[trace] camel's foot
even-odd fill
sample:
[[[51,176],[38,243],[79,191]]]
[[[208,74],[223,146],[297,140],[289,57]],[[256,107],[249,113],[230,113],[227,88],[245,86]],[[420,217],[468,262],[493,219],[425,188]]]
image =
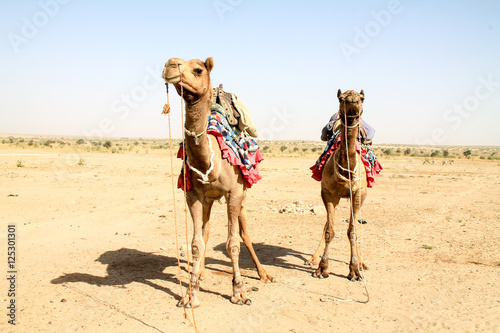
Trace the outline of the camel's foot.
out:
[[[204,280],[206,276],[206,272],[205,267],[201,267],[200,270],[200,272],[199,281],[203,281]]]
[[[186,297],[186,298],[179,300],[179,301],[177,305],[178,307],[191,308],[196,308],[200,306],[200,302],[198,298],[199,297]]]
[[[237,282],[237,283],[233,281],[233,295],[230,300],[232,304],[243,305],[251,305],[252,301],[248,298],[247,299],[246,294],[244,290],[244,286],[243,281]]]
[[[351,281],[360,281],[364,278],[363,277],[360,272],[356,263],[350,263],[350,271],[348,276],[346,277]],[[362,263],[358,266],[363,268],[362,269],[362,270],[366,270],[369,268],[363,263]]]
[[[329,277],[328,268],[328,260],[330,260],[326,257],[323,257],[320,262],[317,269],[316,270],[312,275],[314,277],[320,278],[320,279]]]
[[[248,298],[245,297],[240,294],[239,295],[233,296],[231,297],[231,301],[233,304],[242,305],[251,305],[252,303],[252,301]]]
[[[271,282],[273,283],[276,282],[275,278],[267,273],[265,270],[263,270],[258,272],[260,279],[260,281],[264,283]]]
[[[319,255],[313,255],[308,261],[307,259],[306,265],[313,266],[315,266],[319,264],[320,260],[320,259]]]

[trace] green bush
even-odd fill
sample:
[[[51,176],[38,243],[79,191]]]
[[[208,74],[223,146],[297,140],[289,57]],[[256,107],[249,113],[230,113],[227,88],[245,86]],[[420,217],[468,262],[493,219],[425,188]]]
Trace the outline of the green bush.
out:
[[[104,147],[108,149],[112,146],[112,144],[110,140],[108,140],[103,144],[103,148]]]

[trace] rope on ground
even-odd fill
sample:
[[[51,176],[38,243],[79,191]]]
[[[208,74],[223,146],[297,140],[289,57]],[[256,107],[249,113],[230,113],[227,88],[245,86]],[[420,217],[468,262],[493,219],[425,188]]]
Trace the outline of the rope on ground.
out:
[[[165,332],[161,330],[156,327],[151,325],[136,317],[122,310],[116,306],[108,302],[98,298],[97,297],[90,294],[75,287],[65,283],[61,285],[66,288],[70,289],[79,294],[89,298],[96,302],[109,308],[129,318],[139,322],[146,326],[147,326],[159,332],[163,333]]]

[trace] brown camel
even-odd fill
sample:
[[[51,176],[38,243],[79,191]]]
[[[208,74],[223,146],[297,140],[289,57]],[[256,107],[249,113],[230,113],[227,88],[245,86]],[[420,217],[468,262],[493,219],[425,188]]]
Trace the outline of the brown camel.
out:
[[[239,266],[240,242],[238,238],[238,231],[252,258],[262,282],[273,281],[273,277],[268,274],[260,263],[254,251],[250,237],[247,230],[247,217],[244,205],[246,193],[246,186],[241,172],[237,166],[232,166],[227,160],[222,158],[221,151],[216,138],[212,135],[206,133],[213,91],[210,80],[210,73],[214,66],[213,58],[209,56],[204,63],[197,59],[186,61],[176,58],[169,59],[163,71],[163,77],[167,83],[173,84],[180,96],[184,99],[186,105],[185,134],[186,132],[185,149],[190,168],[199,172],[191,172],[192,179],[194,188],[186,192],[188,207],[193,220],[194,232],[192,244],[193,268],[191,274],[191,283],[192,287],[189,293],[189,300],[179,301],[179,306],[192,307],[197,307],[201,304],[198,297],[200,285],[200,280],[205,276],[205,262],[206,246],[209,236],[209,222],[211,210],[214,201],[218,200],[224,196],[227,202],[228,224],[228,238],[226,244],[226,249],[232,261],[233,275],[233,294],[230,302],[237,304],[251,304],[251,300],[247,298]]]
[[[367,186],[366,171],[359,155],[356,150],[356,144],[358,140],[358,130],[360,119],[363,109],[364,93],[362,89],[360,94],[350,89],[343,94],[339,88],[337,95],[340,103],[339,114],[342,122],[341,135],[341,144],[328,159],[322,172],[321,189],[321,195],[327,211],[327,221],[324,228],[321,242],[316,252],[308,262],[310,264],[319,264],[317,269],[312,275],[316,277],[323,278],[328,277],[329,252],[331,242],[334,238],[334,221],[335,209],[341,198],[349,198],[351,203],[351,212],[347,234],[350,241],[351,257],[348,279],[353,280],[361,279],[360,268],[367,268],[362,261],[358,250],[355,223],[359,220],[360,209],[367,195]],[[323,245],[325,246],[323,256],[319,257]]]

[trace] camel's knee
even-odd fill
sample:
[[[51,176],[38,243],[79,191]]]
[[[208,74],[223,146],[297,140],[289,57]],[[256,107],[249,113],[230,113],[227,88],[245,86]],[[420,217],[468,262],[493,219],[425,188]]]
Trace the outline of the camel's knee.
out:
[[[327,227],[325,231],[324,238],[325,242],[329,242],[332,241],[335,235],[335,233],[332,227]]]
[[[203,240],[201,239],[194,239],[192,242],[192,251],[193,260],[195,261],[199,260],[202,255],[204,254],[205,250],[205,245]]]
[[[356,239],[355,228],[350,224],[347,231],[347,236],[350,241],[355,241]]]
[[[235,237],[229,237],[229,238],[226,244],[226,249],[230,257],[234,257],[239,255],[240,251],[240,244],[239,240]]]

